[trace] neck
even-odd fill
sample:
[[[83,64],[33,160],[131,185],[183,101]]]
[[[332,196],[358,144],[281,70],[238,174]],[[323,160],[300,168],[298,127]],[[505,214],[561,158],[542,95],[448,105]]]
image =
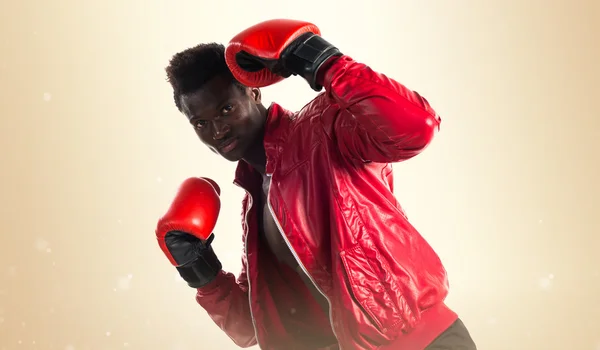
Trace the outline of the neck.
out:
[[[246,162],[262,175],[265,175],[266,171],[266,152],[264,146],[264,137],[266,130],[266,121],[268,113],[268,109],[264,108],[261,104],[261,112],[263,115],[265,122],[261,130],[252,146],[248,149],[247,154],[242,158]]]
[[[242,159],[246,162],[262,175],[265,175],[266,171],[266,153],[262,141],[263,140],[262,135],[256,143],[249,149],[247,155]]]

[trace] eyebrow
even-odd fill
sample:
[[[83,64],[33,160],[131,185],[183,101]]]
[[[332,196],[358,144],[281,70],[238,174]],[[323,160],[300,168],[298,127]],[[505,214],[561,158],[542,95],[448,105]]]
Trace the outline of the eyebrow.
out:
[[[219,110],[224,104],[230,100],[231,100],[231,96],[226,96],[216,104],[216,106],[215,110]]]
[[[218,111],[219,109],[220,111],[221,106],[231,99],[231,97],[230,96],[226,96],[217,103],[216,102],[214,110]],[[197,119],[204,120],[199,116],[197,115],[193,115],[187,120],[192,121]]]

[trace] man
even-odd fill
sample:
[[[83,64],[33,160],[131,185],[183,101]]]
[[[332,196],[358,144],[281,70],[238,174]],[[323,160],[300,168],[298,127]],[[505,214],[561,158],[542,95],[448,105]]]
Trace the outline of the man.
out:
[[[258,346],[262,349],[477,349],[469,333],[455,312],[443,303],[448,292],[447,273],[435,252],[408,221],[393,194],[392,163],[410,159],[426,149],[439,127],[440,118],[424,98],[392,79],[349,57],[324,39],[316,26],[302,21],[272,20],[250,27],[232,39],[226,47],[215,43],[199,45],[174,55],[166,71],[174,92],[174,104],[187,118],[202,142],[213,151],[229,161],[238,162],[234,183],[246,190],[242,215],[244,251],[242,272],[237,276],[224,271],[210,244],[213,238],[211,234],[219,210],[218,185],[210,179],[189,179],[181,188],[169,211],[159,222],[156,235],[163,250],[189,285],[197,290],[196,299],[220,328],[240,347]],[[292,76],[302,77],[314,91],[323,91],[300,111],[293,113],[274,102],[267,108],[261,102],[261,88]]]

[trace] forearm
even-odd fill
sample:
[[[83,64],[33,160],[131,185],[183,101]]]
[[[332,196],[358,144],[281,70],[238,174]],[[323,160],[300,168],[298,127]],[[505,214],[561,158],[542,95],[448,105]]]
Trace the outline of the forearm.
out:
[[[197,289],[196,300],[201,307],[207,312],[216,325],[224,331],[232,340],[238,346],[244,348],[256,345],[255,332],[250,311],[250,306],[248,298],[248,291],[245,285],[235,278],[233,274],[221,271],[213,282],[206,286]]]

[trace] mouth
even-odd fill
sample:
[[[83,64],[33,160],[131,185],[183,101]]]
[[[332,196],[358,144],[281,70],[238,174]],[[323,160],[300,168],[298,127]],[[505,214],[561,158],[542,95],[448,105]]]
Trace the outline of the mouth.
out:
[[[218,148],[221,152],[226,154],[227,153],[231,152],[238,144],[238,140],[237,138],[233,138],[229,140],[228,140],[219,146]]]

